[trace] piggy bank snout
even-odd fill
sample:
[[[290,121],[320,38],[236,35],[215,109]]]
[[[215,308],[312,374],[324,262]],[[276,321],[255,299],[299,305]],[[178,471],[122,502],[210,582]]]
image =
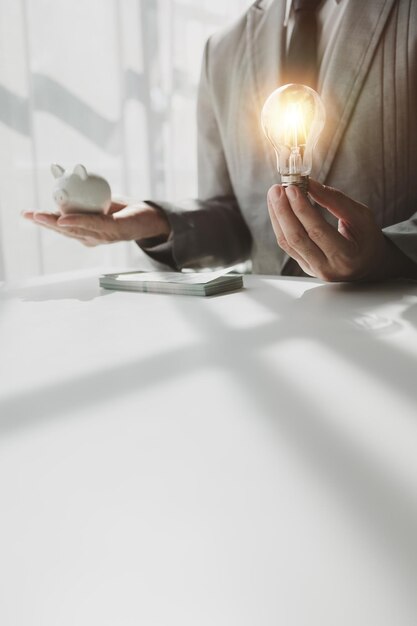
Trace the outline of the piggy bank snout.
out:
[[[69,197],[67,192],[63,189],[59,189],[54,192],[54,199],[58,205],[65,205],[68,201]]]

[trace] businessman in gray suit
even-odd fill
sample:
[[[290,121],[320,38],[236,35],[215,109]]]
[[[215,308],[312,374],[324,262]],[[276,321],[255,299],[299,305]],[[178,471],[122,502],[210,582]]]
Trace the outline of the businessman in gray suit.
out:
[[[228,265],[251,258],[254,273],[308,275],[329,281],[376,279],[395,277],[417,277],[417,0],[322,0],[315,9],[317,28],[317,87],[326,108],[326,124],[316,149],[309,189],[311,204],[295,185],[284,189],[279,183],[272,150],[262,132],[259,119],[264,101],[275,88],[287,81],[285,61],[297,17],[297,0],[257,0],[234,25],[210,38],[205,48],[198,100],[199,199],[181,204],[154,200],[126,206],[114,204],[112,216],[75,215],[58,217],[43,213],[26,213],[26,217],[89,245],[122,240],[134,240],[155,259],[178,269]]]

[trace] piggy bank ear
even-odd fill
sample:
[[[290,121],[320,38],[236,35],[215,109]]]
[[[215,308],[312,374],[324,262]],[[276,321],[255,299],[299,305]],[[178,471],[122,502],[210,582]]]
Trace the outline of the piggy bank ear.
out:
[[[82,180],[86,180],[88,178],[88,174],[86,169],[83,165],[79,164],[77,164],[74,168],[73,173],[79,176]]]
[[[64,168],[57,164],[52,164],[51,167],[51,171],[55,179],[56,178],[60,178],[65,172]]]

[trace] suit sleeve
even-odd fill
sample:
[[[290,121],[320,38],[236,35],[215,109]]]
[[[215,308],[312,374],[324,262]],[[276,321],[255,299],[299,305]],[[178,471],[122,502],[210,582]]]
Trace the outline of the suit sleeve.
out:
[[[213,105],[209,76],[209,42],[207,42],[204,53],[202,69],[198,93],[197,119],[198,137],[198,191],[199,199],[180,203],[161,202],[152,200],[147,202],[165,213],[172,230],[172,236],[168,242],[158,243],[151,248],[147,242],[138,242],[148,255],[177,269],[226,266],[246,260],[250,255],[252,239],[250,232],[241,214],[230,180],[220,132]]]

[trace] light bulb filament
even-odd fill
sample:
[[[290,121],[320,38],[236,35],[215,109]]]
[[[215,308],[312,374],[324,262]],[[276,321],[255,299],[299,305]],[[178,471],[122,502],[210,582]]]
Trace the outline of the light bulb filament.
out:
[[[285,120],[285,124],[288,133],[286,142],[293,148],[295,148],[306,143],[306,135],[307,135],[304,115],[301,107],[297,102],[292,104],[289,104],[286,110]]]

